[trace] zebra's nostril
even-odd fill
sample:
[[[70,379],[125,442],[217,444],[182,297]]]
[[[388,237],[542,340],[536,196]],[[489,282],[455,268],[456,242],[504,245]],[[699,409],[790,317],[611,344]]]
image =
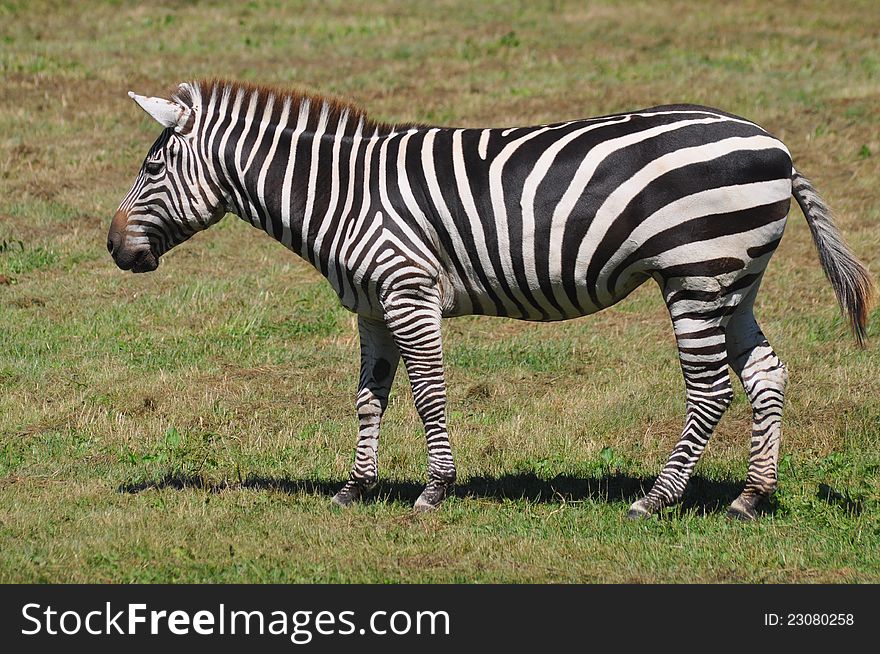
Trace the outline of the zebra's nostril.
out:
[[[115,262],[118,256],[120,256],[124,250],[125,231],[127,222],[127,213],[117,210],[111,223],[108,233],[107,248]]]
[[[114,261],[116,260],[120,252],[122,243],[122,239],[118,233],[112,230],[111,230],[107,240],[107,249]]]

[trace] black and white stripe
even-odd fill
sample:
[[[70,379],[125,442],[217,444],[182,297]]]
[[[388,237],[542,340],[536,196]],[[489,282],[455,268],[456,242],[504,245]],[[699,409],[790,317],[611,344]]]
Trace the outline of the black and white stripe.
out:
[[[379,426],[399,360],[403,359],[427,436],[429,483],[416,506],[437,506],[456,477],[446,426],[440,318],[476,314],[545,321],[569,319],[593,313],[620,301],[649,277],[658,282],[671,315],[685,381],[687,408],[684,431],[650,493],[631,507],[631,516],[646,515],[679,499],[697,460],[732,397],[728,365],[740,376],[755,412],[747,489],[731,508],[739,516],[753,517],[756,502],[774,491],[786,371],[756,324],[751,310],[764,270],[783,234],[793,189],[808,218],[825,267],[861,338],[871,288],[870,277],[844,244],[810,183],[794,171],[786,146],[754,123],[712,108],[680,105],[528,128],[468,129],[385,125],[368,120],[359,109],[315,96],[215,81],[180,85],[171,105],[176,111],[152,149],[134,187],[119,208],[127,217],[126,242],[157,257],[230,210],[262,229],[314,265],[330,281],[345,306],[359,315],[362,363],[357,404],[361,432],[350,480],[334,499],[344,505],[356,499],[376,481]]]

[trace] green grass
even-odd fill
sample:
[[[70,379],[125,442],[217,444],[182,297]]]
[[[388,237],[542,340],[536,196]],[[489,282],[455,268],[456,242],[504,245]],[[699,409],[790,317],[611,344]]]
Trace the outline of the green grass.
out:
[[[751,525],[729,522],[723,512],[745,477],[750,416],[741,390],[700,463],[684,503],[645,523],[625,522],[626,506],[649,485],[678,436],[683,414],[682,384],[668,319],[656,288],[646,285],[617,307],[576,322],[543,325],[467,317],[445,323],[450,427],[461,479],[455,495],[430,516],[409,509],[425,478],[424,439],[403,374],[395,386],[382,437],[380,466],[384,479],[373,502],[340,512],[328,500],[346,477],[357,433],[352,404],[357,376],[356,324],[318,274],[270,240],[232,217],[166,256],[157,273],[136,277],[117,270],[105,251],[106,229],[158,129],[125,96],[126,90],[160,95],[182,79],[216,75],[307,87],[356,99],[379,119],[468,125],[541,123],[669,102],[700,102],[746,115],[781,136],[834,208],[845,235],[868,265],[880,269],[880,84],[880,11],[874,2],[698,3],[309,3],[297,6],[265,1],[248,3],[90,4],[0,2],[0,497],[0,582],[579,581],[626,582],[880,581],[880,316],[875,312],[867,349],[853,346],[820,270],[806,226],[796,210],[758,298],[757,314],[765,332],[790,370],[779,493],[765,515]]]

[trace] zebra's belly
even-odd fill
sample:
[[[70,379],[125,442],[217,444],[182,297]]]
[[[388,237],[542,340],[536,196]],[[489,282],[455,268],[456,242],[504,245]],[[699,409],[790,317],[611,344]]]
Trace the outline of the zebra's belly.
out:
[[[514,286],[515,279],[497,278],[481,287],[467,286],[460,281],[446,280],[444,298],[444,318],[467,315],[481,315],[505,317],[521,320],[546,322],[573,319],[592,314],[620,302],[651,276],[641,269],[633,269],[617,280],[610,293],[595,293],[599,285],[592,289],[578,288],[559,279],[548,278],[528,284]]]

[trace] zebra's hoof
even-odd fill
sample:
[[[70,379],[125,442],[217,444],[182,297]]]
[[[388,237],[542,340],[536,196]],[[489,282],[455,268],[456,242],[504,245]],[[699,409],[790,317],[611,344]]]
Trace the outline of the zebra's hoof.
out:
[[[342,507],[347,507],[363,499],[368,492],[375,484],[367,485],[356,482],[350,479],[333,497],[331,501],[335,506]]]
[[[750,521],[756,519],[757,515],[756,507],[762,498],[759,496],[753,496],[745,497],[742,495],[732,503],[727,512],[726,517],[730,519],[744,521]]]
[[[652,514],[643,499],[632,504],[626,516],[627,520],[640,520],[650,518]]]
[[[439,503],[437,504],[432,504],[425,500],[420,496],[414,504],[413,508],[415,512],[423,513],[433,511],[439,507]]]
[[[735,520],[747,522],[756,519],[756,514],[754,511],[750,512],[736,508],[731,506],[726,513],[726,517],[731,520]]]
[[[449,482],[432,479],[428,484],[414,504],[414,510],[418,512],[424,512],[431,511],[437,508],[448,495],[451,488],[454,482],[450,481]]]

